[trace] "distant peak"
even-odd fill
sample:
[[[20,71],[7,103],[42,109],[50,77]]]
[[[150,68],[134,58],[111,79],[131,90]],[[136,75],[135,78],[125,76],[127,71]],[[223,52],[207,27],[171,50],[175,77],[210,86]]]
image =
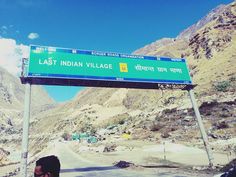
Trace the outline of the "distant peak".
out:
[[[180,33],[177,37],[177,39],[189,39],[193,36],[195,32],[211,21],[213,20],[225,9],[226,5],[222,4],[218,6],[212,10],[205,16],[196,23],[191,26]]]

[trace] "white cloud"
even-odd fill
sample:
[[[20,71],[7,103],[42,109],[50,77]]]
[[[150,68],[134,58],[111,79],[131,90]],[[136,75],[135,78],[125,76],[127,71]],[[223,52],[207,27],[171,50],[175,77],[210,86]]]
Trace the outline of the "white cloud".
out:
[[[29,47],[25,45],[22,44],[18,45],[14,39],[0,38],[0,66],[6,69],[7,71],[16,76],[20,74],[21,70],[21,62],[22,58],[28,58],[29,56]]]
[[[39,34],[37,33],[30,33],[28,36],[28,38],[32,40],[35,39],[39,38]]]
[[[0,28],[3,30],[7,30],[8,29],[7,26],[4,25]]]

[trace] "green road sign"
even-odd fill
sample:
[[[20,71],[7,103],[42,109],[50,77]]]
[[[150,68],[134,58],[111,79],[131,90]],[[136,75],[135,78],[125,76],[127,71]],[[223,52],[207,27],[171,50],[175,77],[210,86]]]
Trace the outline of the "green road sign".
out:
[[[36,46],[31,46],[30,51],[30,56],[28,64],[25,70],[25,74],[23,77],[32,79],[30,80],[40,79],[44,79],[48,80],[46,84],[50,84],[50,79],[54,79],[58,80],[62,79],[66,80],[67,79],[75,81],[76,80],[84,80],[92,82],[92,81],[128,83],[170,84],[192,85],[185,59],[145,56],[121,54],[108,52],[85,51],[74,49],[70,49]],[[61,85],[67,85],[68,83],[62,84]]]

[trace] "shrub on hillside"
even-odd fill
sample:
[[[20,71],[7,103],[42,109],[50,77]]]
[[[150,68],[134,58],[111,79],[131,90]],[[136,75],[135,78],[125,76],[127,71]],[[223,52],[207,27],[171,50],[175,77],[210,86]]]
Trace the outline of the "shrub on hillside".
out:
[[[61,136],[65,141],[69,140],[69,134],[66,132],[64,132]]]
[[[233,76],[228,79],[232,82],[236,81],[236,76]]]
[[[164,124],[155,122],[154,123],[153,121],[151,125],[149,125],[148,129],[151,131],[158,131],[164,127]]]
[[[229,128],[229,126],[227,122],[223,121],[219,122],[217,122],[212,125],[215,127],[217,128],[215,129],[222,129]]]
[[[229,89],[230,86],[230,82],[228,81],[219,81],[221,82],[216,82],[218,83],[214,84],[214,88],[216,91],[225,92]]]

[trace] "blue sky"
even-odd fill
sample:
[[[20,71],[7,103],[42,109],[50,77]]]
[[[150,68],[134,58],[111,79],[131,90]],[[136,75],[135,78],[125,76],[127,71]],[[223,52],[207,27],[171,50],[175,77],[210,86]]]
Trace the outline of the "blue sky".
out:
[[[175,37],[183,30],[196,22],[219,4],[228,4],[234,0],[0,0],[0,37],[15,39],[17,43],[26,45],[33,44],[39,45],[93,50],[122,53],[130,53],[148,44],[164,37]],[[46,89],[51,96],[57,101],[64,101],[73,97],[80,88],[76,87],[57,87],[47,86]]]

